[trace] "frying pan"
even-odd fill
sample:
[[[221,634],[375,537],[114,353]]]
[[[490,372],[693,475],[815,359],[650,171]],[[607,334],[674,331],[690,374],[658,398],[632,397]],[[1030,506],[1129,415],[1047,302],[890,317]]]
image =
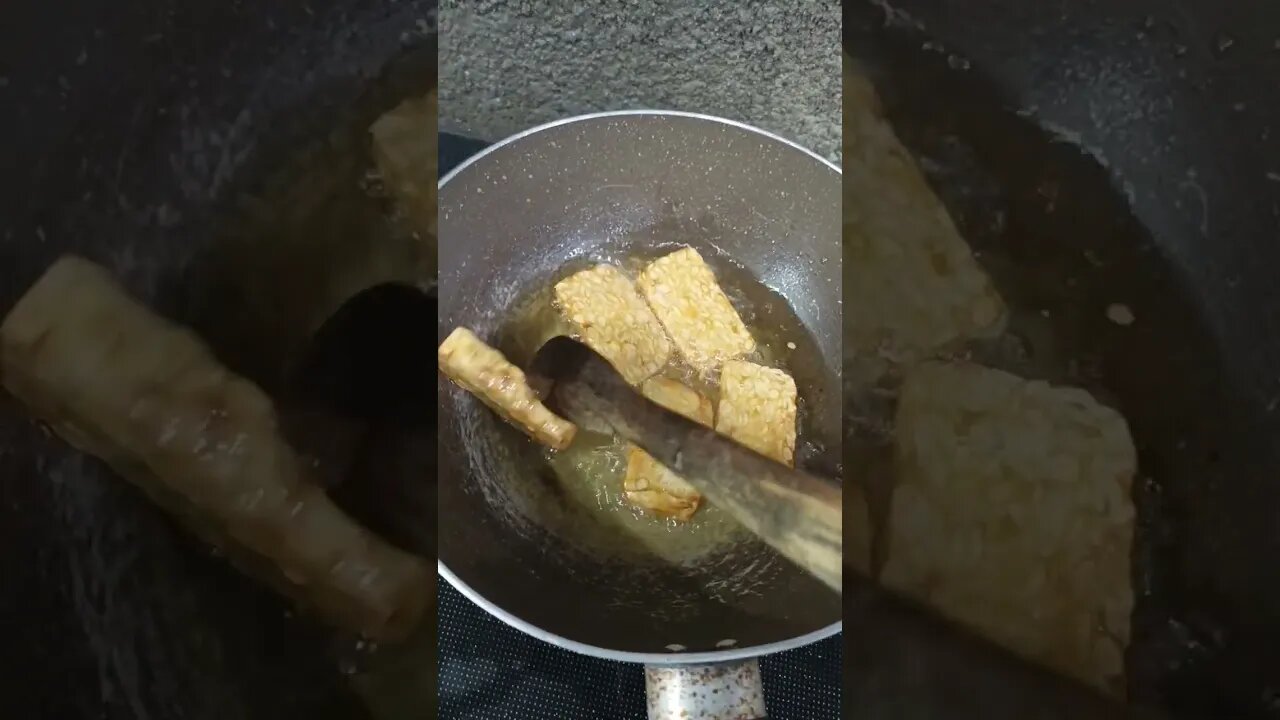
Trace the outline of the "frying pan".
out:
[[[309,334],[344,298],[298,295],[299,287],[326,276],[301,233],[279,234],[280,183],[310,177],[307,187],[291,184],[308,209],[325,205],[361,179],[369,123],[405,95],[424,94],[435,82],[434,2],[322,1],[284,5],[87,0],[57,5],[19,0],[0,9],[0,133],[5,137],[0,212],[0,314],[61,254],[75,251],[107,266],[144,303],[200,332],[224,362],[287,402],[288,371],[305,351]],[[0,616],[3,715],[18,718],[365,718],[371,711],[356,689],[372,660],[349,639],[292,614],[274,595],[238,575],[98,462],[72,451],[4,396],[0,401]],[[362,213],[342,214],[348,239],[364,237]],[[278,342],[252,342],[286,326],[295,330]],[[265,294],[246,300],[245,287],[260,287]],[[403,278],[369,276],[368,284]]]
[[[800,437],[815,449],[802,463],[835,467],[840,447],[839,170],[820,158],[768,133],[725,120],[681,113],[637,111],[579,117],[536,128],[491,147],[442,179],[440,190],[440,340],[457,326],[469,327],[520,362],[522,347],[509,323],[521,304],[563,276],[563,268],[630,256],[651,257],[682,244],[696,247],[721,274],[749,273],[773,290],[738,308],[763,326],[789,305],[800,323],[790,361],[803,406]],[[540,500],[549,489],[538,450],[479,403],[442,379],[440,387],[439,568],[441,575],[476,603],[507,623],[558,646],[605,658],[667,667],[649,671],[651,692],[675,667],[723,663],[798,646],[839,631],[840,599],[759,542],[745,538],[689,566],[591,552],[587,520]],[[750,667],[708,670],[701,678],[710,686],[754,671]]]
[[[1153,2],[948,3],[937,0],[845,3],[845,46],[874,79],[896,131],[917,157],[995,282],[1014,308],[1049,311],[1048,332],[1024,333],[1032,358],[1051,351],[1075,362],[1072,383],[1086,387],[1126,415],[1140,455],[1134,498],[1139,516],[1133,557],[1136,604],[1127,663],[1130,699],[1187,718],[1280,718],[1280,577],[1273,560],[1280,548],[1280,427],[1275,370],[1280,354],[1273,327],[1280,309],[1273,272],[1280,207],[1280,183],[1274,182],[1280,115],[1273,84],[1280,67],[1280,9],[1267,3]],[[847,717],[1029,717],[1059,717],[1007,676],[942,649],[938,634],[907,646],[848,607],[845,700]],[[1104,308],[1115,301],[1131,306],[1137,321],[1126,329],[1107,322]]]

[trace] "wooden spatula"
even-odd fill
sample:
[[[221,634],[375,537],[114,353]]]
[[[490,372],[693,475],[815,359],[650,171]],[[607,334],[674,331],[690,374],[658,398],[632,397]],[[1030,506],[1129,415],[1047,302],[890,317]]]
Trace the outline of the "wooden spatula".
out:
[[[528,369],[533,382],[550,381],[548,405],[581,426],[613,433],[637,445],[683,477],[760,538],[839,593],[842,585],[842,492],[838,484],[776,462],[648,400],[617,373],[609,363],[584,344],[560,335],[541,347]]]

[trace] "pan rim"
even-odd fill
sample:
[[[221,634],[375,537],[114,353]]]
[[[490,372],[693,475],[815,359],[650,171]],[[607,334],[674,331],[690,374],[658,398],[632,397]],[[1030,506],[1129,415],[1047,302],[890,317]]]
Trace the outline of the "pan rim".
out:
[[[492,602],[452,572],[441,558],[437,558],[437,573],[465,597],[505,624],[530,636],[565,650],[609,660],[650,665],[683,665],[744,660],[802,647],[839,634],[842,629],[842,619],[822,628],[784,640],[760,645],[721,650],[686,653],[672,652],[668,653],[625,651],[602,647],[574,640],[546,630],[513,614]],[[491,153],[531,135],[561,126],[604,118],[629,116],[680,117],[712,122],[744,130],[783,144],[817,161],[839,175],[843,175],[841,166],[790,139],[744,122],[702,113],[674,110],[632,109],[591,113],[559,119],[529,128],[487,146],[458,164],[438,181],[438,191],[457,175]]]
[[[441,189],[458,174],[491,153],[528,136],[564,125],[611,117],[634,116],[680,117],[707,121],[730,126],[757,134],[788,146],[818,161],[837,174],[842,176],[842,167],[802,145],[783,136],[747,123],[714,115],[687,111],[654,109],[630,109],[598,112],[558,119],[526,129],[491,144],[465,159],[438,180],[437,190]]]
[[[469,600],[479,606],[491,615],[511,627],[535,638],[563,649],[604,659],[655,666],[667,666],[724,662],[749,659],[806,646],[840,633],[842,628],[842,620],[828,626],[785,640],[759,645],[715,651],[654,653],[616,650],[574,640],[546,630],[523,619],[494,604],[455,575],[442,561],[437,559],[438,574]]]

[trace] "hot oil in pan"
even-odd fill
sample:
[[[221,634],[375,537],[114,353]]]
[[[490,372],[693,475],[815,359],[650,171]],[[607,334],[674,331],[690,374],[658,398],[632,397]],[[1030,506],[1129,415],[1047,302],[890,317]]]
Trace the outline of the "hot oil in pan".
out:
[[[546,454],[548,465],[560,493],[560,500],[574,509],[569,512],[583,515],[586,521],[598,523],[603,531],[591,549],[597,553],[612,554],[634,557],[648,554],[674,564],[694,562],[705,555],[738,539],[743,529],[721,509],[706,501],[688,523],[666,518],[630,505],[623,496],[622,485],[627,463],[627,446],[610,437],[584,431],[584,436],[563,452]]]
[[[558,452],[544,450],[543,492],[533,493],[537,516],[550,523],[557,534],[599,557],[690,565],[747,538],[747,531],[721,509],[706,500],[688,523],[666,518],[628,503],[623,494],[623,480],[627,465],[628,446],[614,437],[581,429],[571,448]],[[744,359],[787,371],[795,379],[799,396],[796,460],[799,466],[822,450],[810,442],[808,406],[815,402],[822,369],[814,360],[821,357],[816,345],[784,298],[761,283],[755,276],[719,252],[700,246],[699,251],[714,269],[717,279],[757,342],[757,349]],[[594,263],[584,263],[569,266],[523,301],[500,332],[500,346],[513,362],[525,363],[549,337],[572,332],[552,304],[551,287],[559,280]],[[703,376],[675,358],[658,373],[692,387],[718,407],[719,393],[717,378]],[[615,265],[634,279],[648,262],[681,247],[677,245],[625,252],[595,261]]]

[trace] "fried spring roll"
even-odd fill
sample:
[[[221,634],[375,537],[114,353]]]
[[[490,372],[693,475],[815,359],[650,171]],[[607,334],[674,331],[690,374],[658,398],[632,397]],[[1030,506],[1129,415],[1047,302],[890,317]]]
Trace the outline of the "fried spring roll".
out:
[[[439,366],[442,372],[454,382],[477,397],[511,424],[519,428],[538,442],[557,450],[568,447],[576,433],[577,426],[553,413],[543,405],[529,384],[523,371],[508,361],[500,352],[484,343],[472,332],[465,328],[456,328],[438,349]]]
[[[101,458],[208,542],[222,548],[236,565],[335,625],[379,639],[398,639],[413,630],[431,597],[434,576],[424,561],[385,542],[347,517],[306,475],[295,453],[281,439],[271,401],[258,387],[224,369],[195,334],[169,323],[131,298],[102,268],[80,258],[65,257],[56,262],[22,298],[0,326],[0,370],[5,388],[75,447]]]

